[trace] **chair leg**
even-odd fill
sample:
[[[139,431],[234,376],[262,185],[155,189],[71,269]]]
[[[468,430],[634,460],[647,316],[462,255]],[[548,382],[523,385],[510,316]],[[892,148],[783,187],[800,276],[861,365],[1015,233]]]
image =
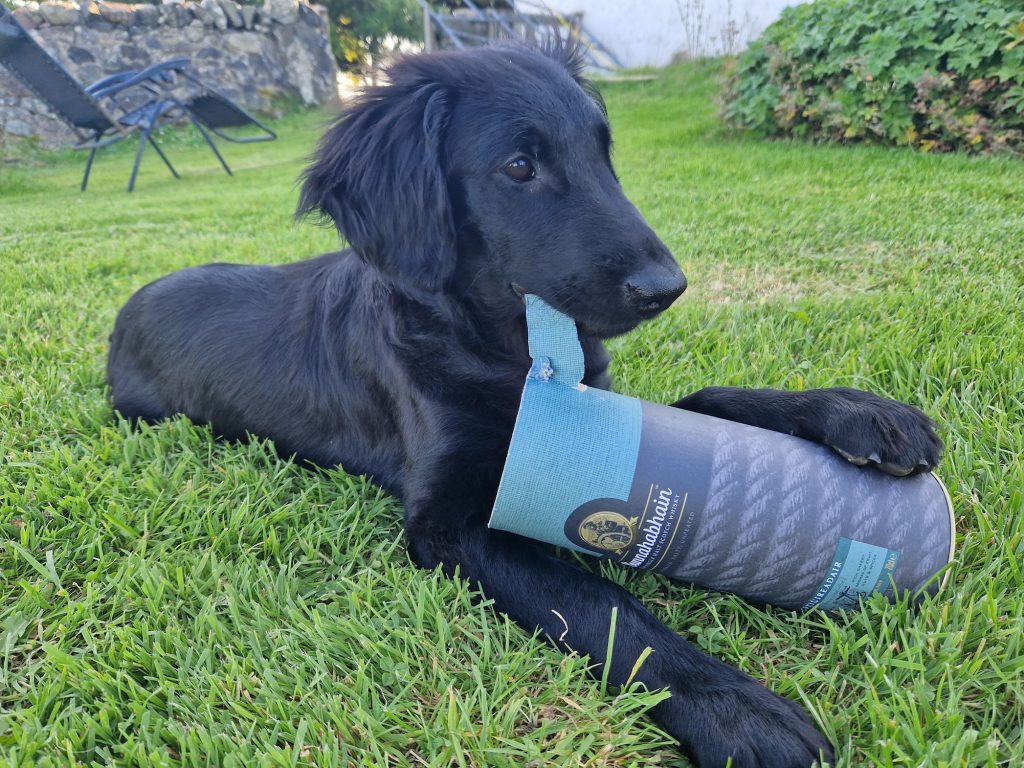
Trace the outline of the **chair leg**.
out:
[[[180,179],[179,175],[174,168],[165,154],[158,145],[156,141],[151,136],[147,138],[149,142],[176,179]]]
[[[234,175],[219,151],[217,147],[209,134],[199,122],[196,118],[189,114],[190,120],[199,131],[217,158],[228,175]]]
[[[144,128],[140,137],[133,167],[129,183],[127,189],[129,193],[133,191],[142,157],[148,138],[149,139],[152,128],[151,124]]]
[[[95,147],[90,150],[81,184],[80,191],[84,192],[86,189],[93,161],[97,150]]]

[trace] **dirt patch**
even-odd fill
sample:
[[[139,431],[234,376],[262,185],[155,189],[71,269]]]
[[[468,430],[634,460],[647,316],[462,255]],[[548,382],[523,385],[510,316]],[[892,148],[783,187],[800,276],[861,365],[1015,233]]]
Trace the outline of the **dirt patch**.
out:
[[[702,301],[718,304],[760,304],[779,300],[792,301],[808,296],[819,296],[830,293],[850,292],[851,288],[832,281],[824,280],[824,276],[806,272],[796,274],[785,269],[770,270],[760,265],[742,266],[716,265],[702,277],[697,276],[691,282],[688,292]]]
[[[803,251],[793,254],[789,263],[740,265],[725,263],[713,264],[704,274],[694,271],[688,275],[691,283],[688,292],[704,301],[719,304],[757,304],[832,296],[848,296],[878,289],[892,283],[913,257],[913,253],[895,254],[882,243],[867,241],[848,248],[829,252]]]

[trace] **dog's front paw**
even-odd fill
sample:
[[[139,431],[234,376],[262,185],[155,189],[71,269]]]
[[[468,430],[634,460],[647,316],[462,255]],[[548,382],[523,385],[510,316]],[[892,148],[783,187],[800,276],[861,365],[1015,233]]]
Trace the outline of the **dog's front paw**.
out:
[[[734,768],[805,768],[831,766],[835,761],[833,748],[827,739],[816,729],[800,706],[772,692],[743,675],[737,680],[685,694],[676,694],[659,706],[656,717],[680,742],[682,747],[700,768],[723,768],[729,764]]]
[[[859,466],[869,465],[894,476],[903,476],[933,470],[942,454],[942,442],[936,433],[931,419],[916,407],[854,389],[835,389],[837,398],[830,408],[824,427],[823,441],[848,461]]]

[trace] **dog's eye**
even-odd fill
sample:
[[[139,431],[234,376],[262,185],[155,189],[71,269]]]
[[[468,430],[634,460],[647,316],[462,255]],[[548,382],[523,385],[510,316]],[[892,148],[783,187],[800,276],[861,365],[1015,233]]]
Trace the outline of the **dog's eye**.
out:
[[[512,179],[521,182],[525,182],[531,180],[537,175],[533,164],[527,157],[518,157],[504,165],[503,172]]]

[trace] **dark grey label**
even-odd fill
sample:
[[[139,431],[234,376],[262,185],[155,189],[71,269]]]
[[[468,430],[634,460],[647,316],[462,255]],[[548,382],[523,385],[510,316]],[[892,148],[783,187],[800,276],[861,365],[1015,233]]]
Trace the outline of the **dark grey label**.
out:
[[[578,546],[631,567],[669,571],[685,554],[695,532],[695,516],[704,506],[711,451],[697,438],[682,449],[678,438],[680,425],[666,419],[663,409],[657,420],[648,418],[646,403],[640,445],[629,500],[597,499],[589,501],[575,509],[565,522],[564,531],[567,538]]]

